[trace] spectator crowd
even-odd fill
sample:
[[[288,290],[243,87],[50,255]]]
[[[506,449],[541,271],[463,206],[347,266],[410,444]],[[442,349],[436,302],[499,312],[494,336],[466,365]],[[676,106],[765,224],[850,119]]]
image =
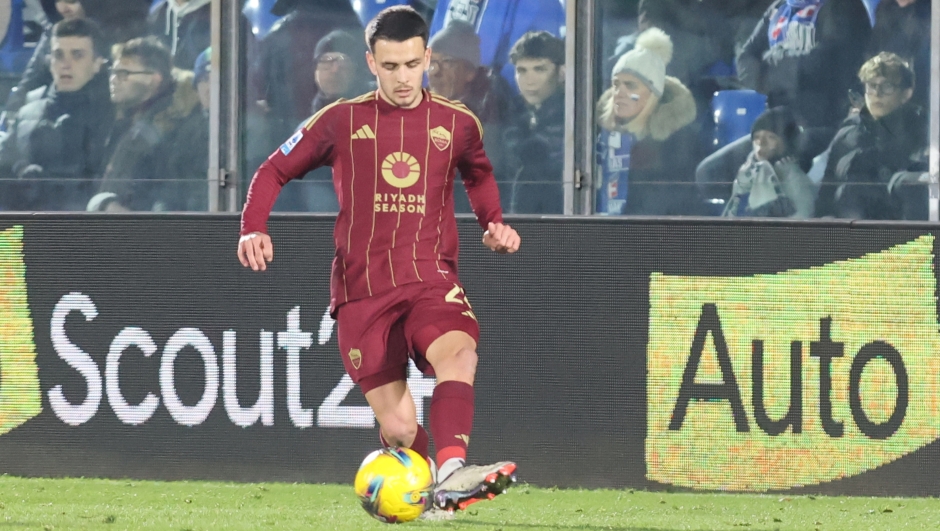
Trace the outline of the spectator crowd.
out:
[[[931,0],[599,0],[596,6],[599,55],[596,62],[594,206],[603,215],[719,215],[727,217],[836,217],[866,219],[926,219]],[[0,210],[181,211],[206,210],[211,60],[210,0],[43,0],[49,11],[31,59],[6,98],[0,134]],[[434,8],[412,0],[431,21],[431,58],[426,89],[467,106],[479,117],[506,213],[559,215],[564,211],[565,97],[566,57],[563,0],[438,0]],[[367,65],[362,2],[343,0],[266,0],[261,3],[277,21],[262,31],[246,17],[244,164],[249,173],[308,118],[331,103],[376,89]],[[333,213],[339,208],[328,167],[287,185],[274,210]],[[454,197],[456,212],[471,212],[465,191],[458,184]],[[737,130],[733,138],[719,138],[721,127]]]

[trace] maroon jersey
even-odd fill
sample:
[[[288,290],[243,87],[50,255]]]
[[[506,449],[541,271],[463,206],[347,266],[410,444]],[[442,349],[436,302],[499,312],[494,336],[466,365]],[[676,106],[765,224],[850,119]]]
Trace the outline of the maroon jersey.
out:
[[[483,149],[481,123],[464,105],[424,91],[419,105],[411,109],[398,108],[372,93],[330,105],[315,115],[260,167],[251,183],[242,217],[241,233],[267,232],[266,221],[281,187],[291,179],[299,178],[318,166],[333,166],[333,182],[341,207],[334,230],[336,249],[331,278],[331,309],[345,302],[370,297],[408,283],[434,281],[457,282],[458,237],[453,204],[453,189],[456,172],[460,172],[479,224],[486,229],[488,222],[502,222],[502,213],[492,167]]]

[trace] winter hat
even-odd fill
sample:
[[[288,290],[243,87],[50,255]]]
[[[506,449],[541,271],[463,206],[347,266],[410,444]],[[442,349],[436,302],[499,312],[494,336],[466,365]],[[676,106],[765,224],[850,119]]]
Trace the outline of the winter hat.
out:
[[[792,153],[796,149],[800,130],[794,115],[787,107],[776,107],[767,110],[757,117],[752,126],[751,131],[752,138],[757,131],[768,131],[773,133],[783,139],[787,147],[788,152]]]
[[[197,57],[193,68],[194,74],[193,84],[196,85],[205,78],[208,77],[211,72],[211,47],[206,49],[201,53]]]
[[[670,62],[673,52],[673,45],[669,36],[659,28],[652,27],[640,34],[633,49],[620,57],[613,68],[613,76],[623,73],[633,74],[648,86],[656,96],[662,96],[665,80],[666,65]]]
[[[324,55],[328,53],[343,53],[352,60],[362,60],[365,54],[366,48],[362,39],[357,39],[348,32],[341,30],[334,30],[323,37],[317,44],[314,51],[314,60],[317,61]]]
[[[473,25],[465,21],[453,19],[429,41],[429,46],[433,51],[470,62],[474,67],[479,67],[481,63],[480,38],[476,33]]]

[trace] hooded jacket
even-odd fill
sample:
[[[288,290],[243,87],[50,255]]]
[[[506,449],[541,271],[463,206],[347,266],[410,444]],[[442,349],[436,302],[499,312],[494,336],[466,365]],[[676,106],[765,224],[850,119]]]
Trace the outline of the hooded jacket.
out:
[[[206,180],[204,161],[197,159],[201,146],[192,145],[192,135],[179,133],[190,129],[187,122],[203,120],[197,92],[193,84],[193,72],[174,70],[172,80],[161,93],[137,108],[120,112],[109,142],[110,156],[98,195],[89,204],[89,210],[105,210],[109,201],[114,201],[131,210],[141,211],[186,209],[180,205],[189,189],[184,183],[197,179]],[[181,155],[185,153],[194,153],[190,158]]]
[[[170,51],[173,58],[173,64],[178,68],[192,70],[196,59],[204,50],[210,46],[211,36],[211,0],[190,0],[184,4],[179,4],[174,0],[162,0],[152,9],[148,20],[149,32],[161,39]]]
[[[612,132],[631,136],[634,141],[629,156],[629,190],[624,214],[643,215],[693,215],[699,213],[698,196],[693,183],[696,164],[700,160],[698,136],[692,125],[696,116],[696,105],[691,93],[678,79],[666,75],[662,98],[650,100],[649,109],[627,124],[619,124],[614,117],[613,88],[607,88],[597,103],[598,122],[603,130],[599,142],[599,157],[607,156],[606,141]]]

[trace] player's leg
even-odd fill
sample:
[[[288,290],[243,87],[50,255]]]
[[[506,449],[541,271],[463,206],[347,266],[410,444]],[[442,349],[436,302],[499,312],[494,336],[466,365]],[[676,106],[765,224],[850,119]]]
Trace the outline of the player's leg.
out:
[[[439,378],[432,397],[430,416],[431,429],[437,448],[440,482],[435,493],[435,502],[438,507],[449,510],[462,509],[475,502],[493,498],[504,491],[514,480],[515,463],[506,461],[484,466],[466,465],[467,448],[473,421],[474,399],[473,383],[475,376],[477,359],[476,342],[466,331],[452,330],[441,335],[427,347],[425,356]]]
[[[411,394],[404,380],[398,380],[373,388],[365,393],[365,397],[374,412],[380,427],[380,438],[384,446],[400,446],[410,448],[426,459],[428,455],[429,438],[427,432],[417,423],[415,405]]]
[[[406,320],[406,335],[410,338],[418,368],[426,371],[432,367],[437,380],[430,407],[430,427],[437,453],[439,483],[434,499],[439,507],[450,510],[464,508],[471,503],[493,497],[503,491],[513,479],[515,463],[503,462],[485,467],[465,466],[468,446],[472,429],[475,399],[473,386],[477,362],[476,348],[479,328],[471,307],[458,283],[423,287],[420,296],[412,300],[412,308]]]
[[[352,379],[360,388],[375,414],[380,426],[380,439],[386,446],[393,445],[409,447],[428,459],[428,433],[417,423],[414,403],[406,384],[409,343],[405,337],[399,301],[395,292],[386,295],[346,303],[337,310],[338,340],[345,369]]]

